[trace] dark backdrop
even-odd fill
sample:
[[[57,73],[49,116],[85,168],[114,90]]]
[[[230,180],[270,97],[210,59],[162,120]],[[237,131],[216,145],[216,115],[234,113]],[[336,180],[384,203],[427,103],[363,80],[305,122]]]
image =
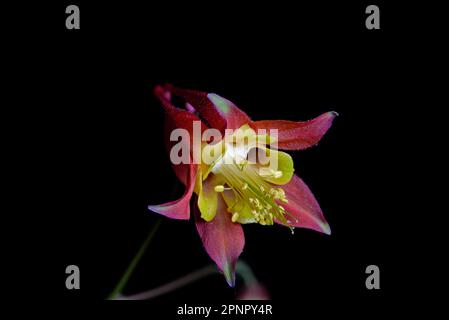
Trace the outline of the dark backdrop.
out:
[[[146,209],[147,205],[171,200],[182,191],[171,169],[162,138],[163,112],[152,93],[153,86],[169,82],[178,86],[216,93],[229,99],[255,119],[307,120],[327,111],[336,110],[340,115],[317,147],[293,153],[296,169],[315,194],[332,229],[331,237],[300,228],[292,236],[286,228],[245,225],[246,246],[241,258],[248,263],[276,301],[295,301],[295,306],[313,301],[325,304],[341,299],[361,303],[393,301],[396,294],[404,292],[406,240],[402,234],[404,211],[397,200],[397,190],[403,174],[396,156],[401,152],[403,131],[397,124],[407,110],[401,99],[407,77],[407,57],[401,50],[403,26],[393,21],[399,10],[381,2],[381,30],[365,30],[365,3],[324,3],[289,5],[282,3],[227,4],[121,3],[94,4],[78,1],[81,12],[81,30],[65,30],[65,4],[44,7],[47,19],[41,22],[30,59],[35,71],[28,80],[40,87],[38,93],[46,102],[29,111],[38,121],[31,121],[37,130],[35,151],[40,157],[33,164],[39,177],[34,190],[42,194],[37,209],[40,238],[45,240],[38,250],[30,250],[46,267],[45,285],[51,298],[103,300],[113,288],[158,217]],[[210,263],[192,222],[163,219],[160,228],[125,290],[129,294],[152,288]],[[162,298],[183,302],[232,299],[235,293],[220,276],[212,276]],[[64,269],[70,263],[81,268],[81,291],[66,291]],[[379,265],[381,272],[381,291],[368,291],[365,287],[365,267],[371,264]]]

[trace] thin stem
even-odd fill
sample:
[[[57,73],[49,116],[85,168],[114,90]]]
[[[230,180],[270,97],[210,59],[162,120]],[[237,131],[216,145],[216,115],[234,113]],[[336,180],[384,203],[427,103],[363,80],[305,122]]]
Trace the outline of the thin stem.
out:
[[[149,233],[147,237],[134,257],[127,269],[118,283],[114,289],[110,294],[107,299],[112,300],[118,297],[122,292],[128,281],[135,269],[137,265],[141,259],[149,244],[153,238],[161,223],[161,219],[159,218],[153,226]]]
[[[119,296],[114,300],[146,300],[154,298],[170,292],[196,281],[213,274],[218,274],[217,269],[214,265],[210,265],[203,268],[188,274],[182,277],[161,286],[144,292],[133,295],[127,296]]]
[[[114,298],[114,300],[146,300],[154,298],[168,293],[194,282],[213,274],[217,274],[218,272],[216,265],[210,265],[196,271],[190,273],[182,277],[161,286],[136,294],[127,296],[119,295]],[[249,265],[242,261],[239,261],[237,265],[236,271],[237,275],[241,277],[246,287],[252,284],[258,282],[252,270]]]

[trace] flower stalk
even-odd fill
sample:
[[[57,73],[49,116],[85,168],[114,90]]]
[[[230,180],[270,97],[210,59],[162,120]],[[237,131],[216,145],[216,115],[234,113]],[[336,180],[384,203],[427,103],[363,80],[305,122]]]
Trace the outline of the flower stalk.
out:
[[[120,296],[123,290],[128,282],[136,267],[140,261],[148,246],[154,237],[161,223],[161,219],[158,219],[152,228],[136,254],[129,265],[122,277],[108,297],[107,300],[113,300]]]

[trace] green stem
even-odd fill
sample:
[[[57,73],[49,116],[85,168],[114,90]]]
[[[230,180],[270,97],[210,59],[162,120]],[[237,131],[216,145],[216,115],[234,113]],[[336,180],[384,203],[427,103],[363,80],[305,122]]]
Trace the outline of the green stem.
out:
[[[208,265],[208,266],[188,274],[175,280],[161,286],[136,294],[128,296],[119,295],[114,298],[114,300],[148,300],[168,293],[194,282],[206,277],[214,274],[218,274],[217,266],[213,265]],[[237,264],[236,273],[241,277],[246,287],[253,284],[258,281],[249,265],[242,261],[239,261]]]
[[[149,244],[153,238],[155,234],[161,223],[161,219],[159,219],[153,226],[144,242],[142,244],[140,248],[129,265],[127,269],[118,283],[114,289],[109,295],[107,299],[110,300],[116,299],[122,292],[128,281],[135,269],[141,259]]]
[[[213,274],[219,274],[215,265],[210,265],[203,268],[188,274],[184,276],[173,281],[156,288],[140,293],[128,296],[120,296],[115,299],[117,300],[146,300],[151,299],[170,292],[206,277]]]

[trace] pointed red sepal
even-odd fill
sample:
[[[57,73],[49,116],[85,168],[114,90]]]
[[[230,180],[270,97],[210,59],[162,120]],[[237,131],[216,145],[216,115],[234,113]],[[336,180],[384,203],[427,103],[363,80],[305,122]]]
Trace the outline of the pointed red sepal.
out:
[[[208,93],[192,90],[178,88],[169,84],[165,86],[166,90],[185,99],[195,111],[199,114],[201,118],[205,120],[210,127],[220,130],[223,134],[225,129],[237,129],[243,125],[250,122],[250,118],[241,110],[230,101],[212,93]]]
[[[286,218],[291,221],[291,225],[297,227],[310,229],[330,235],[331,231],[329,226],[324,217],[321,208],[310,190],[304,182],[298,176],[294,175],[291,181],[281,188],[284,189],[288,203],[286,204],[282,203],[282,206],[293,216]]]
[[[235,283],[235,273],[237,260],[243,249],[245,241],[243,230],[240,224],[232,222],[230,213],[226,211],[226,206],[222,198],[223,197],[219,197],[217,212],[214,219],[209,222],[201,219],[199,211],[195,206],[196,227],[207,253],[217,265],[220,270],[224,275],[229,286],[234,287]]]
[[[307,148],[317,144],[330,127],[334,119],[338,114],[335,112],[327,112],[309,121],[299,122],[284,120],[265,120],[252,122],[251,125],[255,130],[260,129],[266,129],[268,134],[270,129],[278,129],[278,148],[286,150],[299,150]]]
[[[188,220],[190,217],[190,200],[192,196],[195,184],[196,179],[196,175],[198,171],[198,165],[190,164],[188,170],[184,173],[188,174],[188,178],[183,180],[187,181],[186,182],[186,189],[184,195],[180,199],[163,204],[159,205],[152,205],[148,206],[148,209],[155,212],[165,216],[173,219]]]
[[[208,128],[207,127],[198,116],[190,111],[181,109],[174,106],[171,101],[171,92],[160,86],[156,86],[154,89],[154,93],[160,102],[166,114],[165,121],[164,139],[168,154],[174,145],[178,143],[177,141],[170,141],[170,135],[175,128],[184,129],[188,131],[191,139],[190,146],[194,146],[192,140],[194,135],[193,130],[193,125],[194,121],[199,121],[201,125],[201,133]],[[177,165],[172,164],[173,170],[180,181],[187,187],[187,181],[189,166],[190,165],[181,163]]]
[[[154,93],[160,102],[166,113],[166,119],[170,121],[170,125],[171,129],[180,128],[187,130],[192,136],[193,133],[193,122],[202,120],[194,113],[188,110],[181,109],[174,106],[171,101],[171,92],[164,88],[160,86],[155,86]],[[208,128],[202,122],[201,127],[202,131]]]

